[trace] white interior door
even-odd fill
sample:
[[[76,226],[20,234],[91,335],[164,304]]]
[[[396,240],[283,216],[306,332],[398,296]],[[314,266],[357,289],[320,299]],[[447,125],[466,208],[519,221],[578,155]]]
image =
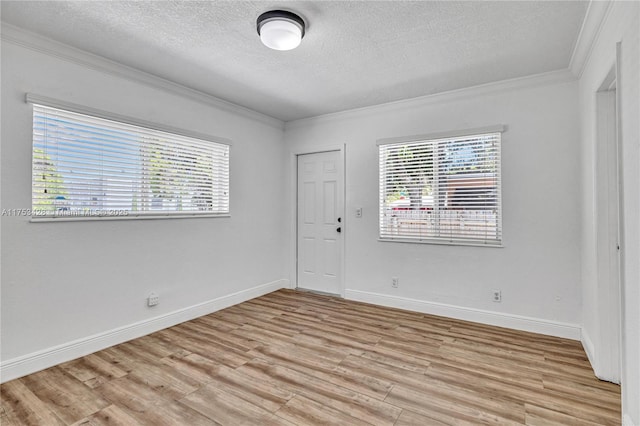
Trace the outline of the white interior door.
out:
[[[343,228],[344,223],[342,213],[343,188],[342,181],[343,173],[339,150],[298,156],[297,199],[297,284],[299,288],[334,294],[342,294],[342,276],[341,269]]]

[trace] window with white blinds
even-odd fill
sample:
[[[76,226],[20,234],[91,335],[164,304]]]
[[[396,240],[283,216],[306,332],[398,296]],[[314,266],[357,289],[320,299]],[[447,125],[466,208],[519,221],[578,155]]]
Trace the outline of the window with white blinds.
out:
[[[502,245],[500,152],[501,133],[496,132],[402,142],[381,143],[379,147],[380,211],[379,223],[381,240],[459,244]]]
[[[206,215],[225,215],[229,213],[229,145],[167,132],[33,103],[32,218],[116,218],[187,217]]]

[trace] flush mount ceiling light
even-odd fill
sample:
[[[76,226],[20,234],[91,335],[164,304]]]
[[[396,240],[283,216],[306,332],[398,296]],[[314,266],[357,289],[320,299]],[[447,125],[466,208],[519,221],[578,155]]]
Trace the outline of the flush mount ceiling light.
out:
[[[291,12],[279,10],[265,12],[257,18],[257,31],[263,44],[271,49],[280,50],[290,50],[296,48],[300,43],[305,33],[305,23],[299,16]]]

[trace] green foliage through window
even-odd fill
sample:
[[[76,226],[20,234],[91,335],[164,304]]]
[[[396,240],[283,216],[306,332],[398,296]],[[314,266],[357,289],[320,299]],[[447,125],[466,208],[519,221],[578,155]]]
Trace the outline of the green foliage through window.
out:
[[[124,212],[127,216],[225,214],[229,212],[229,145],[202,140],[34,104],[33,133],[33,209],[39,216],[52,217],[75,215],[105,216],[112,212]]]

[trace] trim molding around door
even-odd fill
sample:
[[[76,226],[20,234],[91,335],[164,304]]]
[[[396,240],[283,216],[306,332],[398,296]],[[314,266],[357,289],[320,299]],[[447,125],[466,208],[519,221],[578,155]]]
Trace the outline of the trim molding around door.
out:
[[[341,243],[340,272],[341,285],[340,296],[344,298],[346,286],[345,277],[345,250],[346,246],[345,242],[347,237],[349,223],[345,213],[347,209],[346,206],[346,144],[336,144],[313,148],[294,149],[289,151],[289,205],[290,213],[289,266],[289,277],[290,287],[295,289],[298,285],[297,278],[297,188],[297,157],[300,155],[312,154],[336,151],[339,153],[339,160],[342,166],[342,171],[343,209],[342,213],[344,233]]]
[[[624,264],[622,230],[624,223],[622,215],[622,188],[620,153],[620,113],[618,64],[616,60],[595,93],[595,129],[594,164],[595,186],[595,238],[597,307],[595,340],[590,359],[595,373],[599,379],[616,383],[620,383],[622,371],[624,371],[623,360],[624,345],[622,332],[624,315],[622,309],[624,282],[623,268]]]

